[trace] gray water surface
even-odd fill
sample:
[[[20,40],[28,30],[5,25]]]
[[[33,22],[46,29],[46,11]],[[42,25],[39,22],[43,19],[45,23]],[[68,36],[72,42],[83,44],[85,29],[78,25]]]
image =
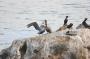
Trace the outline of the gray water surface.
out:
[[[76,26],[81,23],[84,19],[85,17],[89,18],[87,22],[88,23],[90,24],[90,0],[67,0],[69,1],[65,0],[0,0],[0,49],[6,48],[10,45],[13,40],[18,39],[29,37],[35,36],[37,35],[37,31],[33,28],[35,27],[28,28],[25,26],[29,23],[35,21],[39,23],[40,25],[42,21],[46,19],[48,20],[48,24],[52,29],[54,31],[60,27],[61,25],[62,27],[63,21],[68,14],[69,18],[69,24],[70,22],[74,23],[74,26]]]

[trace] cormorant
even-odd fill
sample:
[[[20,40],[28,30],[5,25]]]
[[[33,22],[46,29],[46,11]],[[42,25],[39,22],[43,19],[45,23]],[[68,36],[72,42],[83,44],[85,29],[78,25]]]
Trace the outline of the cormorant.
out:
[[[90,27],[86,22],[86,20],[89,18],[85,18],[85,19],[82,23],[85,27],[86,28]]]
[[[67,25],[68,20],[68,16],[67,15],[64,21],[64,25]]]
[[[68,26],[67,24],[67,28],[70,28],[68,29],[72,28],[73,24],[71,22]]]
[[[67,20],[68,16],[65,17],[67,18],[65,18],[63,26],[61,27],[57,30],[56,29],[56,33],[58,31],[65,30],[67,27],[68,18]]]
[[[34,26],[35,29],[39,31],[38,34],[41,34],[45,32],[45,25],[41,25],[40,27],[37,23],[38,22],[33,22],[29,24],[28,23],[27,28],[28,28],[32,26]]]
[[[40,31],[37,33],[40,34],[41,34],[45,32],[45,30],[49,33],[53,32],[51,30],[47,25],[47,20],[44,20],[44,24],[43,22],[40,27],[37,23],[38,22],[33,22],[27,25],[27,29],[28,28],[32,26],[34,26],[36,30]]]
[[[76,27],[76,29],[85,28],[86,28],[90,29],[90,24],[89,26],[86,22],[88,18],[85,18],[83,22]]]

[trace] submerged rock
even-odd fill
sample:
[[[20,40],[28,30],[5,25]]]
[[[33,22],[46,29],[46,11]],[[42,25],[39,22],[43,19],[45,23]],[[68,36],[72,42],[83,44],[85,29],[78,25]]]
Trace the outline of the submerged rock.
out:
[[[26,38],[22,40],[17,40],[13,41],[11,46],[9,48],[5,49],[0,52],[0,59],[3,59],[3,55],[4,57],[4,59],[83,59],[87,59],[88,55],[87,50],[88,49],[84,48],[84,41],[83,43],[84,38],[82,41],[82,36],[79,32],[76,36],[71,36],[63,34],[64,35],[60,35],[60,32],[56,32],[54,33],[48,34],[35,37],[30,38]]]

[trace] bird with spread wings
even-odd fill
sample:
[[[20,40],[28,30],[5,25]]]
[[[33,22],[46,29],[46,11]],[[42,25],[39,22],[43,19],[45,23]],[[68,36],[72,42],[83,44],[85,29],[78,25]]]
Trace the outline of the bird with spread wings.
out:
[[[37,22],[33,22],[27,25],[27,29],[28,28],[32,26],[34,26],[34,27],[38,32],[39,30],[38,34],[42,34],[46,31],[45,30],[49,33],[53,32],[51,30],[47,25],[47,20],[44,20],[44,23],[43,23],[39,26]]]

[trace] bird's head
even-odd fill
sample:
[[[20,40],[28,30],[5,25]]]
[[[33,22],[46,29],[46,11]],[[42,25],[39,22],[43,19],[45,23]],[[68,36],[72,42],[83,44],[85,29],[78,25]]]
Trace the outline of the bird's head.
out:
[[[47,26],[47,20],[44,20],[42,23],[42,25]]]
[[[89,18],[85,18],[85,20],[83,21],[85,21]]]
[[[68,18],[68,16],[65,17]]]

